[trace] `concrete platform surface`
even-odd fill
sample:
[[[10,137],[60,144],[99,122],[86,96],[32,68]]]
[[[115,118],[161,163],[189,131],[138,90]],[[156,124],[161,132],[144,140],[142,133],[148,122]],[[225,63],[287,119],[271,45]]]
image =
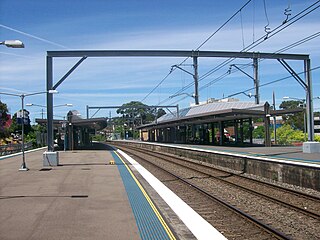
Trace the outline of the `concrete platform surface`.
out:
[[[204,150],[214,151],[222,153],[234,154],[246,156],[271,158],[269,159],[290,161],[293,163],[306,163],[311,164],[320,165],[320,153],[304,153],[301,146],[281,146],[263,147],[265,146],[257,147],[258,146],[250,147],[228,146],[197,145],[193,144],[183,144],[169,143],[149,142],[126,140],[117,140],[114,142],[128,142],[149,144],[169,146],[186,148]]]
[[[109,151],[94,151],[60,152],[60,162],[61,166],[53,168],[49,171],[42,171],[42,150],[26,154],[26,160],[29,171],[18,171],[22,161],[21,155],[2,160],[0,162],[0,239],[4,240],[11,239],[19,240],[34,239],[110,239],[140,239],[139,232],[123,185],[116,165],[107,165],[112,158]]]
[[[291,161],[296,161],[316,164],[320,164],[320,153],[305,153],[302,151],[302,147],[290,146],[285,146],[263,147],[243,147],[223,146],[219,146],[197,145],[183,145],[177,144],[177,145],[186,147],[202,149],[232,153],[241,154],[252,156],[266,157],[275,159]]]

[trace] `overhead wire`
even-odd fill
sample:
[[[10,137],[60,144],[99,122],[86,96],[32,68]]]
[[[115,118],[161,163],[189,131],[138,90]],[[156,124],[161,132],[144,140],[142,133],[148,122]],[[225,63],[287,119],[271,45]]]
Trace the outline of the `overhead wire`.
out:
[[[317,2],[311,5],[297,14],[286,22],[289,23],[285,26],[282,24],[273,29],[269,34],[268,39],[286,28],[299,20],[308,14],[317,9],[320,5],[319,5],[312,9],[308,12],[296,19],[295,20],[296,17],[300,15],[304,12],[311,8],[316,4],[320,2],[320,0],[317,1]],[[266,35],[264,35],[262,36],[254,42],[249,45],[245,48],[240,51],[241,52],[245,52],[250,50],[259,45],[263,42],[267,40],[266,38],[265,40]],[[229,63],[228,60],[232,59],[236,59],[234,58],[228,58],[230,59],[226,60],[222,63],[216,67],[210,70],[199,78],[203,79],[209,76],[215,72],[216,72],[216,68],[218,71],[220,68],[219,66],[225,63],[227,64]],[[292,23],[291,21],[294,19],[295,19]],[[283,27],[283,28],[280,27],[284,26]]]
[[[318,33],[311,34],[311,35],[306,37],[291,44],[285,47],[280,49],[273,53],[279,53],[283,52],[300,45],[304,43],[320,36],[320,32],[316,32]],[[206,85],[210,86],[215,83],[223,79],[219,76],[202,87],[198,90],[201,91]],[[245,68],[246,66],[242,67]],[[225,76],[227,76],[226,74]]]
[[[245,48],[240,51],[241,52],[245,52],[259,45],[263,42],[280,32],[291,25],[304,17],[315,10],[320,7],[320,5],[316,6],[315,5],[320,2],[320,0],[318,0],[318,1],[301,11],[286,22],[286,25],[282,24],[278,26],[268,33],[271,34],[266,39],[267,34],[262,36],[254,42],[249,45]],[[211,75],[233,61],[233,60],[237,58],[230,58],[220,63],[220,64],[203,75],[199,77],[199,82],[204,79]],[[194,85],[194,83],[190,83],[184,88],[179,90],[174,94],[178,94],[186,90],[192,86]],[[167,101],[170,99],[166,99],[162,101],[162,103]],[[185,96],[182,100],[186,98]],[[307,10],[312,9],[309,11]]]
[[[260,88],[265,86],[273,84],[279,82],[283,81],[292,77],[292,75],[291,75],[275,80],[262,84],[259,85]],[[254,87],[247,89],[240,92],[237,92],[227,96],[228,97],[224,97],[226,98],[238,95],[244,93],[242,92],[247,92],[255,89],[255,87]],[[320,66],[317,66],[312,68],[311,67],[310,71],[315,71],[319,69],[320,69]],[[298,73],[296,74],[299,75],[306,73],[306,71],[303,71]]]
[[[266,1],[267,0],[263,0],[264,10],[265,15],[267,22],[267,23],[264,28],[265,33],[266,31],[266,37],[264,38],[268,38],[268,35],[271,30],[271,28],[269,26],[270,24],[267,12]]]
[[[273,53],[279,53],[283,52],[300,45],[304,43],[314,39],[320,36],[320,32],[316,32],[316,33],[310,35],[287,46],[280,49]],[[224,73],[218,77],[209,82],[205,85],[203,87],[199,88],[199,92],[200,91],[216,83],[224,78],[229,75],[228,71],[225,73]],[[174,104],[187,98],[188,97],[184,97],[173,103]],[[252,89],[245,90],[240,92],[239,94],[241,94],[243,92],[252,90],[255,88],[250,88]],[[167,101],[166,99],[166,101],[162,101],[161,104]],[[241,68],[245,68],[246,67],[245,65]],[[235,95],[231,94],[233,95],[229,95],[229,97]],[[318,69],[319,68],[314,68],[314,70]],[[252,64],[246,64],[249,66]],[[237,93],[236,95],[238,95]]]
[[[215,31],[197,47],[195,51],[199,50],[203,45],[204,45],[216,34],[236,16],[239,12],[240,11],[246,7],[252,0],[248,0],[245,4],[230,17]],[[142,102],[156,90],[168,77],[170,74],[176,70],[176,68],[170,70],[169,74],[166,75],[151,91],[141,100]],[[190,57],[186,57],[180,64],[177,64],[177,66],[180,66],[187,61]]]
[[[320,0],[318,0],[291,18],[286,21],[286,23],[284,23],[278,26],[269,32],[269,33],[262,36],[258,39],[250,44],[245,48],[240,51],[241,52],[245,52],[250,50],[259,45],[268,39],[285,29],[294,23],[301,19],[315,10],[320,7],[320,5],[316,6],[320,1]],[[200,81],[208,77],[228,64],[237,58],[230,58],[219,64],[219,65],[205,73],[205,74],[199,77],[199,81]],[[197,49],[198,50],[207,42],[224,26],[246,6],[250,1],[249,1],[234,14],[220,27],[203,42]],[[192,82],[176,92],[174,95],[177,94],[181,93],[188,89],[195,84]],[[160,104],[168,101],[171,98],[167,98],[158,103]],[[160,84],[157,85],[153,91],[169,76],[166,76],[164,80],[162,80]],[[184,99],[188,97],[182,97],[178,102]],[[188,58],[186,58],[181,64],[185,62]],[[171,70],[169,74],[170,75],[173,71]],[[207,85],[212,85],[211,82]],[[270,34],[267,38],[265,37],[269,34]],[[217,78],[221,80],[220,76]],[[147,95],[148,97],[151,93]],[[307,10],[312,9],[309,11]],[[212,80],[215,81],[216,79]],[[145,97],[144,100],[146,99]]]
[[[156,90],[169,76],[172,72],[174,70],[172,70],[157,84],[144,98],[140,101],[142,102]]]

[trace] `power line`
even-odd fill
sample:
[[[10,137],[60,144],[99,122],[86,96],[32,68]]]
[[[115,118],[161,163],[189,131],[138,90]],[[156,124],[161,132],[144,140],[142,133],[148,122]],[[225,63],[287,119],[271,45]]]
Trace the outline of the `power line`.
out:
[[[172,72],[171,70],[156,86],[140,101],[142,102],[150,95],[165,81],[169,76]]]
[[[293,43],[273,53],[280,53],[284,51],[288,50],[292,48],[300,45],[315,38],[320,36],[320,32],[317,32],[307,37]],[[217,78],[211,81],[207,84],[204,86],[210,86],[214,83],[215,83],[220,80],[222,80],[222,78],[220,77]],[[201,90],[205,88],[206,87],[203,87],[199,89]],[[226,76],[229,74],[224,75]]]
[[[217,33],[228,23],[239,13],[252,1],[250,0],[248,1],[238,10],[226,21],[213,33],[202,43],[200,44],[196,50],[198,50],[204,45]]]
[[[226,25],[240,12],[253,0],[248,0],[245,4],[230,17],[215,31],[204,41],[196,48],[196,51],[200,49],[203,46],[216,34]],[[176,68],[174,68],[174,69],[170,71],[168,75],[167,75],[146,95],[141,101],[143,101],[161,85],[168,77],[172,72],[176,70]],[[186,62],[189,58],[190,57],[186,57],[180,64],[176,64],[179,66]]]
[[[320,5],[316,6],[315,5],[320,2],[320,0],[318,0],[318,1],[312,4],[288,20],[261,37],[254,42],[249,45],[245,48],[240,51],[242,52],[246,52],[259,45],[268,39],[285,29],[291,25],[304,17],[315,10],[320,7]],[[237,58],[229,58],[214,68],[210,70],[199,78],[199,82],[200,81],[206,78],[211,75],[215,72],[219,70],[223,67],[235,60]],[[175,94],[181,93],[182,92],[194,85],[194,83],[190,83],[182,89],[178,90]],[[165,102],[169,100],[168,98],[161,102]],[[185,96],[182,100],[186,98]],[[309,40],[302,42],[303,43],[307,41]],[[218,78],[221,80],[219,76]],[[312,9],[309,11],[307,10]],[[310,40],[313,39],[312,37]],[[214,81],[217,79],[213,80]]]
[[[280,53],[300,45],[315,38],[320,36],[320,32],[318,32],[313,34],[312,34],[287,46],[278,50],[275,52],[273,53]],[[199,89],[199,91],[200,91],[206,88],[223,79],[230,74],[227,72],[214,79]],[[242,92],[249,91],[254,89],[256,88],[251,88],[249,89],[236,94],[235,95],[241,94]],[[174,104],[187,98],[188,97],[184,97],[173,103]],[[226,62],[227,61],[231,62],[234,59],[228,59],[219,65],[219,66]],[[189,87],[193,85],[192,82],[191,84],[187,85],[184,90],[188,89]],[[169,99],[165,99],[165,100],[160,103],[163,103],[165,102]],[[319,69],[317,68],[313,68],[313,70]],[[249,67],[252,64],[248,64]],[[233,94],[229,96],[234,96]],[[223,66],[219,67],[222,68]],[[242,68],[246,68],[246,65],[245,67]]]
[[[249,45],[245,48],[241,50],[241,52],[245,52],[250,50],[255,47],[259,45],[265,41],[273,36],[286,28],[299,20],[303,17],[307,15],[318,8],[320,5],[319,5],[312,9],[308,12],[298,18],[292,22],[291,21],[314,6],[315,5],[320,2],[320,0],[317,1],[317,2],[311,5],[297,14],[293,17],[288,20],[285,24],[282,24],[278,26],[271,31],[267,34],[264,35],[258,39],[254,42]],[[229,58],[231,59],[226,60],[222,63],[216,67],[206,73],[200,77],[201,80],[211,75],[218,70],[221,69],[220,65],[222,65],[224,66],[229,63],[229,60],[233,60],[236,58]]]
[[[259,85],[259,87],[263,87],[269,85],[282,81],[283,81],[292,77],[292,75],[288,75],[290,76],[285,77],[275,80]],[[227,96],[226,98],[238,95],[243,93],[244,92],[250,91],[256,89],[253,87],[248,89],[247,89],[240,92],[235,93]],[[318,66],[316,67],[313,68],[309,70],[311,71],[314,71],[320,69],[320,66]],[[306,73],[306,71],[303,71],[298,73],[296,74],[299,75]]]

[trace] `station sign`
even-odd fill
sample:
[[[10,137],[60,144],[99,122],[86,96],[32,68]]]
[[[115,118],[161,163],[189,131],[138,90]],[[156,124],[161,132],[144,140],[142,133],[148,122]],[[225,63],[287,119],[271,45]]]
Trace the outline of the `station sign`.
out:
[[[17,124],[22,125],[23,122],[24,125],[28,125],[30,122],[29,116],[29,112],[27,110],[21,111],[23,110],[19,110],[16,114],[17,118]]]

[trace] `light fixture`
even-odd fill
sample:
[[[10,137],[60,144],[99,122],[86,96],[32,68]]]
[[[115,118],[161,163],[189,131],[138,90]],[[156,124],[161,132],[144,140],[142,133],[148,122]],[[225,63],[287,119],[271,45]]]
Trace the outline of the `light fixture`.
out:
[[[4,45],[11,48],[24,48],[24,45],[22,41],[18,40],[6,40],[1,42],[0,41],[0,45]]]

